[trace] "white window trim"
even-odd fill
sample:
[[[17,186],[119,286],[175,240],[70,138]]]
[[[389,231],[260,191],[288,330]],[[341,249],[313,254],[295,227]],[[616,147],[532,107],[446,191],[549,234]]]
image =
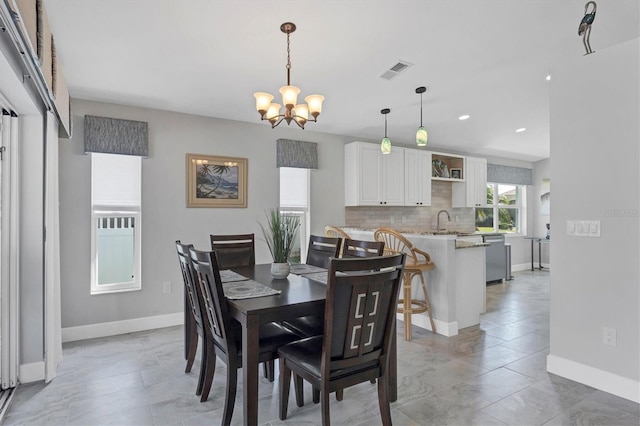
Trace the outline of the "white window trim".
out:
[[[141,274],[141,207],[107,206],[94,206],[92,210],[91,231],[91,294],[94,295],[133,291],[137,291],[141,290],[142,279]],[[134,279],[130,282],[115,283],[98,285],[97,244],[97,231],[98,219],[110,217],[119,217],[125,215],[134,217]]]
[[[526,215],[526,185],[510,184],[495,182],[487,182],[488,185],[509,185],[517,187],[519,193],[517,205],[507,205],[499,203],[499,197],[497,196],[497,192],[494,188],[494,199],[493,204],[488,204],[487,207],[491,207],[493,209],[494,225],[494,233],[499,233],[505,235],[506,238],[513,237],[521,237],[525,235],[527,231],[526,222],[527,224]],[[519,225],[518,232],[500,232],[499,225],[499,208],[507,208],[518,209]]]

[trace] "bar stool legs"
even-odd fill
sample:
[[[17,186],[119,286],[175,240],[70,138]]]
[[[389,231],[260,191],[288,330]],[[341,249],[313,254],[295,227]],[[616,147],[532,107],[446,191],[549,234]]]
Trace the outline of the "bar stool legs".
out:
[[[406,268],[403,277],[403,297],[399,301],[397,312],[404,314],[405,340],[409,341],[412,340],[412,326],[411,315],[420,313],[428,312],[431,326],[432,332],[436,334],[436,329],[431,310],[430,303],[422,270],[411,270],[407,271]],[[415,276],[419,276],[421,286],[425,300],[424,301],[411,298],[412,286],[412,281]]]

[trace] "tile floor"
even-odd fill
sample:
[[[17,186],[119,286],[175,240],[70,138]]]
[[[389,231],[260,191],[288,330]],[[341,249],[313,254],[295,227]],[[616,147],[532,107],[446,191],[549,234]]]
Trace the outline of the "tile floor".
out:
[[[640,425],[640,405],[548,373],[545,368],[549,345],[549,277],[547,271],[517,272],[513,281],[487,286],[487,313],[483,315],[480,325],[462,330],[458,336],[448,338],[415,328],[412,342],[402,340],[403,326],[399,323],[399,400],[392,404],[392,417],[395,425]],[[181,326],[66,344],[58,378],[48,385],[40,383],[20,386],[4,425],[214,425],[220,423],[225,385],[224,363],[220,362],[209,401],[201,404],[195,394],[198,370],[195,366],[192,373],[185,375]],[[380,425],[375,385],[365,383],[345,390],[344,401],[338,402],[332,398],[331,417],[334,425]],[[259,422],[268,425],[320,425],[320,408],[310,401],[311,391],[306,389],[304,407],[298,408],[291,397],[288,419],[284,422],[278,419],[278,384],[261,379]],[[239,389],[233,420],[233,424],[242,424],[241,388]]]

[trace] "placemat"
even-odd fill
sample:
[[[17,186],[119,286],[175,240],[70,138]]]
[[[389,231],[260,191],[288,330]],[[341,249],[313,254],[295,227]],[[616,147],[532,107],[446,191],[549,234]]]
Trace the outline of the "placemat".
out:
[[[219,271],[221,280],[223,283],[227,282],[244,281],[249,279],[231,270],[227,269],[225,270],[221,270]]]
[[[323,268],[312,265],[304,264],[292,264],[290,267],[290,272],[297,275],[309,274],[313,273],[326,272],[327,270]]]
[[[303,275],[307,278],[326,284],[328,279],[328,273],[329,272],[325,271],[323,272],[319,272],[307,274]]]
[[[233,282],[223,283],[223,290],[226,297],[233,300],[275,295],[282,293],[278,290],[273,289],[255,281],[246,279],[248,280]]]

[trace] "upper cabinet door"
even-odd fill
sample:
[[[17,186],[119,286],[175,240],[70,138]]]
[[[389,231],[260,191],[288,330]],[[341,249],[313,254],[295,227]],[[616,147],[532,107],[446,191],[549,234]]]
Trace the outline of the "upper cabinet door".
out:
[[[487,162],[485,158],[466,157],[464,170],[465,174],[465,181],[452,183],[452,207],[479,207],[486,206],[487,202],[486,190],[487,184]]]
[[[405,182],[404,170],[405,164],[405,149],[401,148],[393,147],[391,153],[385,155],[381,154],[383,167],[383,179],[381,183],[383,190],[383,205],[394,205],[396,206],[405,204],[404,186]]]
[[[431,187],[432,173],[431,152],[414,149],[405,149],[405,206],[429,206],[431,203]]]
[[[390,154],[385,155],[381,153],[379,145],[375,144],[359,142],[353,142],[345,146],[345,206],[390,205],[404,205],[404,149],[395,147]]]

